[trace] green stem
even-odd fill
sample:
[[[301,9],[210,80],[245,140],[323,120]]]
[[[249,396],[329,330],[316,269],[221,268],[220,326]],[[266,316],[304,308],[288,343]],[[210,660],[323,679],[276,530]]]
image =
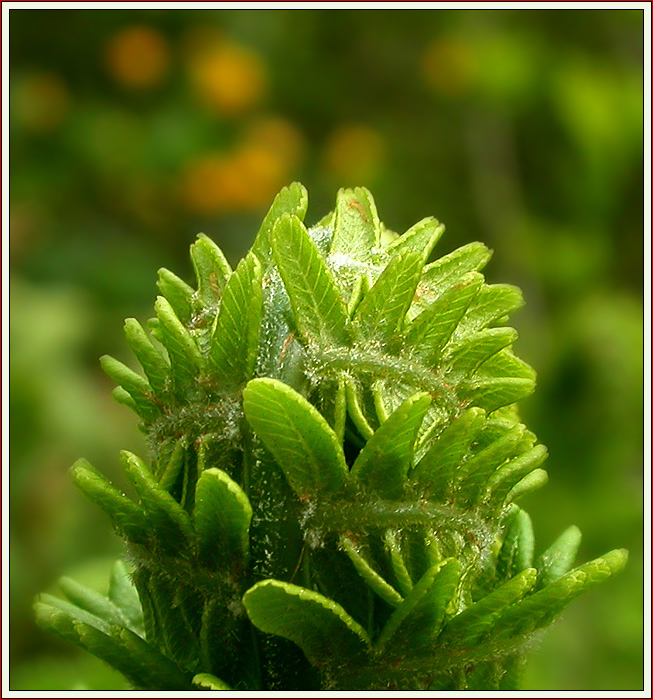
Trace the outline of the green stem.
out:
[[[353,348],[339,347],[323,350],[311,348],[314,362],[322,369],[366,374],[376,380],[380,377],[405,383],[422,389],[431,393],[437,400],[441,400],[447,410],[453,413],[460,408],[460,403],[450,386],[428,368],[420,364],[417,360],[411,361],[393,355],[369,352],[366,348],[359,346]]]

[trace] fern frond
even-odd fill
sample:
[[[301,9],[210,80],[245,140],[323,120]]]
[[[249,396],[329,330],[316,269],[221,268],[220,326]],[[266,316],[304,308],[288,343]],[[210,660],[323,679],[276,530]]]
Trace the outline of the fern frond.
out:
[[[504,323],[524,303],[520,290],[507,284],[487,285],[481,271],[492,254],[482,243],[471,243],[428,263],[444,228],[436,219],[426,218],[399,236],[382,225],[372,195],[363,188],[339,190],[334,211],[310,229],[303,224],[308,205],[306,190],[295,182],[276,196],[250,251],[233,271],[218,246],[202,234],[191,247],[196,289],[166,269],[159,270],[155,317],[144,328],[135,318],[125,321],[125,335],[145,375],[106,355],[100,363],[117,385],[114,397],[137,413],[152,449],[149,461],[123,451],[122,465],[135,495],[127,497],[82,459],[70,471],[77,486],[105,511],[126,543],[131,569],[120,563],[113,569],[108,597],[64,578],[60,586],[68,601],[44,595],[35,605],[39,624],[115,666],[139,689],[180,691],[397,690],[514,690],[534,636],[560,614],[572,599],[624,568],[627,554],[619,549],[573,569],[581,533],[572,527],[536,558],[532,520],[514,501],[546,483],[545,449],[519,420],[515,403],[535,390],[535,371],[512,352],[517,333]]]

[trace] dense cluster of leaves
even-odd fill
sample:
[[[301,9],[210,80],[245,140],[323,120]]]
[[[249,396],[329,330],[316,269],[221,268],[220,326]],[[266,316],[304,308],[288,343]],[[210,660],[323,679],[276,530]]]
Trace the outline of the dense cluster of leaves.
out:
[[[305,189],[295,183],[279,193],[249,253],[232,272],[221,251],[204,235],[190,249],[198,284],[196,291],[167,269],[159,271],[159,296],[148,332],[134,319],[126,320],[125,334],[146,376],[107,356],[101,364],[118,385],[114,397],[136,411],[151,444],[151,464],[126,451],[121,458],[136,498],[127,497],[82,459],[71,470],[78,488],[105,510],[128,545],[130,567],[117,563],[107,598],[65,578],[60,585],[68,601],[44,595],[37,604],[39,623],[110,662],[140,689],[343,690],[514,689],[530,642],[573,598],[622,568],[627,555],[620,549],[573,569],[581,534],[572,526],[535,559],[531,521],[516,499],[546,483],[545,450],[519,421],[513,404],[534,390],[534,371],[510,351],[517,333],[501,323],[523,303],[518,288],[486,284],[480,272],[491,253],[476,242],[427,263],[444,226],[427,218],[399,237],[380,223],[372,197],[365,189],[340,190],[334,212],[308,231],[302,222],[308,205]]]

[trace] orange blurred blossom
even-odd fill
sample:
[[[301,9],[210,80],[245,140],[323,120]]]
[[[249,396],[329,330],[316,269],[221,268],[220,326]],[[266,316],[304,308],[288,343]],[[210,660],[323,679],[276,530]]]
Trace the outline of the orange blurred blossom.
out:
[[[385,141],[379,132],[365,125],[347,124],[339,127],[330,135],[325,146],[324,160],[327,171],[350,184],[359,184],[368,181],[376,175],[383,163],[385,152]]]
[[[204,215],[260,209],[268,205],[276,193],[286,183],[288,170],[285,162],[273,151],[255,144],[245,144],[229,155],[211,154],[189,163],[182,178],[181,191],[184,204],[190,210]]]
[[[455,37],[445,37],[436,40],[427,48],[422,57],[421,64],[422,76],[426,85],[441,95],[448,98],[457,98],[466,94],[472,86],[476,78],[477,70],[476,55],[469,43]]]
[[[189,65],[190,79],[193,88],[203,102],[218,114],[230,117],[238,116],[258,105],[261,101],[267,89],[267,83],[263,61],[257,54],[246,48],[227,40],[220,40],[210,45],[204,44],[191,54]]]
[[[170,60],[170,51],[168,43],[164,36],[158,31],[152,28],[144,26],[132,26],[119,32],[112,37],[106,47],[105,54],[105,64],[108,72],[115,81],[127,87],[134,89],[145,89],[153,87],[161,83],[169,70]]]
[[[59,127],[68,113],[70,106],[70,96],[67,88],[63,81],[58,75],[50,73],[38,73],[17,80],[11,95],[10,107],[12,116],[21,125],[32,131],[39,132],[47,132],[52,131]]]

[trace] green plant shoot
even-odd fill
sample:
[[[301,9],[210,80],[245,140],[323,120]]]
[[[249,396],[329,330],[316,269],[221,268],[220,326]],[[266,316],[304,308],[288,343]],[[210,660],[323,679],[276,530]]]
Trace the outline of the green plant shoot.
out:
[[[125,321],[126,338],[143,370],[141,375],[111,357],[102,358],[102,367],[116,383],[115,398],[135,412],[152,448],[147,461],[125,451],[121,459],[134,493],[125,496],[83,459],[74,464],[71,477],[84,494],[104,510],[125,542],[127,564],[116,562],[107,597],[65,578],[60,585],[66,600],[43,594],[35,605],[39,624],[109,662],[138,689],[162,691],[215,690],[515,690],[531,644],[572,599],[623,568],[627,552],[619,549],[580,566],[573,565],[581,536],[573,526],[536,558],[531,521],[518,499],[546,483],[545,449],[519,420],[515,404],[535,390],[535,372],[511,351],[517,333],[503,323],[523,303],[519,289],[505,284],[488,285],[480,272],[491,253],[478,242],[428,262],[445,227],[428,217],[400,236],[384,228],[370,193],[362,188],[340,190],[333,213],[308,230],[303,222],[307,207],[307,191],[296,182],[278,194],[249,252],[233,271],[215,243],[200,235],[190,250],[197,279],[195,289],[167,270],[160,270],[154,316],[144,327],[133,318]]]

